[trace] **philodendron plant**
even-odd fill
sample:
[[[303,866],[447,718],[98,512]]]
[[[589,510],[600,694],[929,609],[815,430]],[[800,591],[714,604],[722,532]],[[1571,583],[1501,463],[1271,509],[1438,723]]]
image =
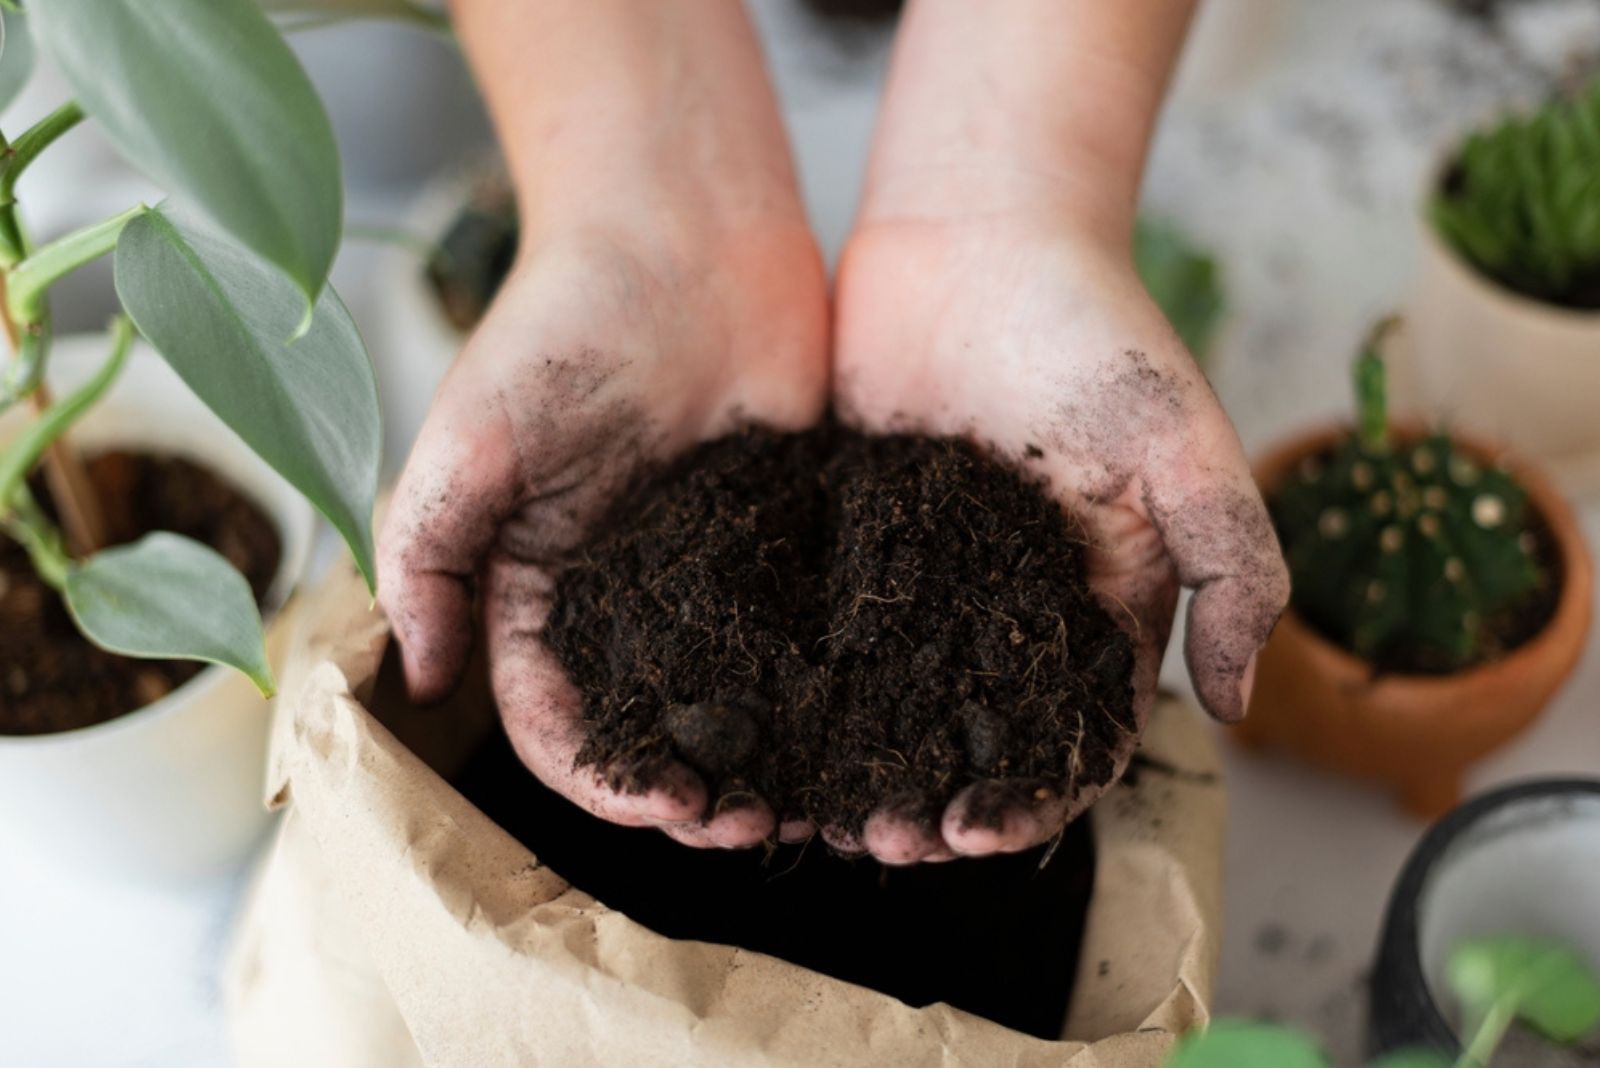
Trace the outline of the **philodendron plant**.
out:
[[[1461,1007],[1466,1036],[1460,1057],[1452,1058],[1432,1050],[1403,1050],[1378,1059],[1369,1068],[1490,1068],[1495,1052],[1511,1025],[1519,1021],[1547,1040],[1561,1046],[1580,1042],[1600,1028],[1600,976],[1573,950],[1559,943],[1513,937],[1493,937],[1468,941],[1454,948],[1447,964],[1447,979]],[[1292,1028],[1221,1020],[1207,1030],[1185,1037],[1168,1057],[1165,1068],[1328,1068],[1330,1062],[1311,1038]]]
[[[326,516],[347,542],[370,587],[375,584],[371,523],[380,459],[379,407],[373,372],[356,326],[327,280],[343,227],[342,183],[336,143],[323,105],[273,19],[303,24],[354,14],[399,15],[427,23],[438,18],[401,0],[28,0],[1,0],[0,107],[26,82],[35,45],[56,63],[75,96],[27,130],[0,134],[0,317],[16,351],[0,373],[0,411],[26,401],[37,411],[32,422],[0,451],[0,530],[24,546],[40,576],[60,593],[86,638],[113,652],[134,657],[195,659],[234,666],[269,694],[273,686],[258,610],[247,583],[216,551],[171,533],[154,533],[131,545],[74,555],[27,480],[41,459],[65,462],[64,435],[116,380],[136,335],[141,335],[228,427]],[[126,160],[166,188],[168,200],[129,209],[36,248],[15,197],[19,176],[62,135],[85,120],[97,123]],[[104,365],[70,395],[51,400],[43,386],[51,342],[49,295],[55,282],[99,257],[113,254],[120,313],[113,322]],[[67,519],[75,509],[61,491],[54,511]]]

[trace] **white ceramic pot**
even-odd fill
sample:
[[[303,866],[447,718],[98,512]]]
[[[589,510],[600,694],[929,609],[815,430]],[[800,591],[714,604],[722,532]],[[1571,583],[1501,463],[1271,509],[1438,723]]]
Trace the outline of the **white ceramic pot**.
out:
[[[381,19],[359,19],[290,35],[289,39],[323,100],[338,140],[347,183],[357,201],[373,194],[410,193],[450,161],[480,153],[492,142],[487,117],[457,43],[445,35]]]
[[[1403,400],[1420,411],[1508,445],[1548,468],[1565,490],[1577,496],[1600,492],[1600,421],[1595,414],[1600,395],[1600,311],[1580,311],[1546,304],[1511,292],[1485,278],[1462,258],[1424,221],[1421,272],[1408,314]]]
[[[157,702],[92,727],[47,736],[0,736],[0,850],[101,877],[144,882],[168,882],[214,874],[238,862],[263,836],[269,818],[262,803],[269,704],[241,674],[213,665]],[[307,570],[315,525],[313,509],[206,408],[155,353],[140,346],[109,393],[72,432],[74,446],[88,453],[122,446],[199,461],[251,497],[278,524],[283,556],[268,596],[268,650],[277,668],[287,640],[286,607]],[[106,357],[106,340],[78,335],[57,340],[48,379],[58,393],[85,378]],[[0,437],[14,434],[25,417],[11,412],[0,424]]]

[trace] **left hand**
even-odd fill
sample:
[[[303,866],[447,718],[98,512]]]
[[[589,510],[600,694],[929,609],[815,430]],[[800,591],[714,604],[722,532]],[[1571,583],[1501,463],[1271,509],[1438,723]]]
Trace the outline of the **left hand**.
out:
[[[908,431],[973,437],[1042,475],[1062,506],[1084,521],[1091,536],[1090,583],[1136,643],[1135,712],[1141,731],[1156,700],[1157,680],[1180,585],[1194,589],[1185,644],[1188,666],[1203,706],[1220,721],[1235,722],[1247,709],[1256,656],[1288,600],[1288,579],[1276,538],[1236,434],[1198,367],[1138,281],[1126,246],[1077,232],[1049,213],[999,212],[964,218],[911,216],[864,222],[853,237],[840,267],[837,300],[835,393],[843,418],[870,432]],[[1070,796],[1010,812],[998,829],[969,815],[977,783],[951,800],[938,827],[922,825],[885,811],[872,815],[859,839],[830,834],[833,844],[897,863],[1017,851],[1048,840],[1091,805],[1109,784],[1082,788]],[[1115,756],[1119,779],[1140,740],[1130,732]],[[1024,461],[1031,445],[1044,454]]]

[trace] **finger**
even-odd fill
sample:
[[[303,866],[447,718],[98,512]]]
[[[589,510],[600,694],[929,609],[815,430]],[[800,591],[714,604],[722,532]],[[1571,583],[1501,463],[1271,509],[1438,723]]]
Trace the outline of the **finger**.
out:
[[[408,688],[413,699],[424,704],[444,698],[457,683],[472,646],[471,585],[502,521],[514,507],[516,474],[509,426],[502,410],[474,410],[468,417],[442,393],[420,434],[399,483],[379,542],[379,597],[399,640]]]
[[[768,839],[777,827],[777,820],[771,808],[766,802],[748,795],[742,795],[736,804],[729,805],[726,798],[721,798],[713,807],[711,817],[705,826],[707,837],[720,848],[736,849],[752,847]]]
[[[1012,780],[985,780],[963,789],[946,808],[942,823],[942,835],[949,849],[960,856],[978,856],[1019,852],[1049,840],[1065,826],[1068,808],[1067,800],[1057,791],[1040,785]]]
[[[666,823],[655,825],[662,833],[682,845],[696,849],[713,849],[722,847],[706,833],[706,828],[696,823],[675,824]]]
[[[882,807],[867,819],[860,842],[877,860],[890,865],[907,865],[917,863],[947,848],[940,829],[941,812],[937,806],[930,807],[924,798],[906,798]]]
[[[820,833],[825,843],[838,853],[850,856],[860,855],[866,852],[860,836],[836,826],[825,826],[820,829]]]
[[[1146,482],[1146,506],[1183,585],[1196,590],[1189,607],[1185,652],[1190,673],[1203,706],[1217,719],[1234,723],[1246,713],[1255,657],[1267,640],[1289,600],[1288,573],[1270,519],[1230,425],[1218,408],[1179,442],[1154,452]]]
[[[649,767],[643,776],[651,786],[635,793],[613,789],[600,768],[576,762],[585,737],[581,698],[540,636],[549,605],[550,579],[539,569],[495,554],[488,567],[485,611],[493,687],[508,737],[523,763],[546,785],[600,818],[630,826],[685,824],[700,820],[707,804],[706,789],[697,775],[677,761],[663,761]]]

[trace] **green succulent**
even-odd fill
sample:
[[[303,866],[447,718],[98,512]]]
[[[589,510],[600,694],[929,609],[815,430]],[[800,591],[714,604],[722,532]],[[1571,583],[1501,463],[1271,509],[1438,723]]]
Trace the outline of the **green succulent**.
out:
[[[1600,79],[1573,95],[1555,98],[1531,115],[1509,117],[1467,139],[1428,208],[1434,227],[1456,251],[1488,277],[1517,292],[1542,301],[1581,308],[1600,308]]]
[[[1507,646],[1508,622],[1531,601],[1542,581],[1526,491],[1506,469],[1482,462],[1441,431],[1410,439],[1397,438],[1388,424],[1385,367],[1376,347],[1383,325],[1354,364],[1359,425],[1327,454],[1306,457],[1273,496],[1270,506],[1292,575],[1294,609],[1309,624],[1364,659],[1386,670],[1452,672],[1495,657]]]
[[[1135,230],[1134,250],[1135,266],[1143,284],[1198,362],[1204,365],[1225,306],[1222,273],[1215,259],[1196,246],[1190,238],[1171,224],[1140,217]]]

